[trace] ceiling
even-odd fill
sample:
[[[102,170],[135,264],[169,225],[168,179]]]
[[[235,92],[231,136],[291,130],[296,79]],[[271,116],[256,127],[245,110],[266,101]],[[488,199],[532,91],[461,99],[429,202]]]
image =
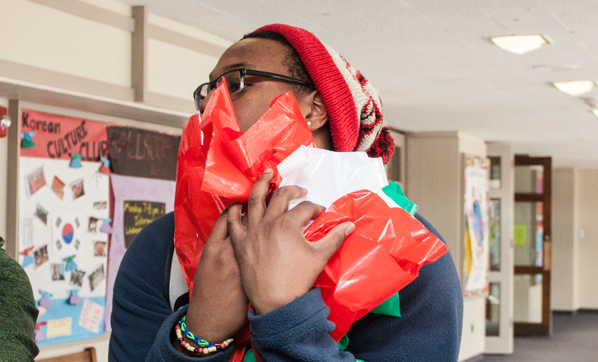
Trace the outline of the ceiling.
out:
[[[591,113],[591,103],[598,109],[598,88],[577,98],[563,93],[550,85],[555,81],[591,79],[598,82],[598,0],[460,0],[456,1],[436,0],[341,0],[332,1],[320,0],[283,1],[265,0],[244,1],[222,0],[119,0],[129,5],[146,5],[151,13],[182,22],[233,41],[262,25],[278,22],[302,27],[315,33],[318,37],[341,53],[350,63],[361,71],[380,92],[384,106],[385,121],[389,126],[407,132],[434,131],[462,131],[481,137],[487,141],[511,144],[515,153],[553,157],[553,166],[560,167],[598,168],[598,117]],[[551,42],[534,52],[518,55],[501,50],[490,41],[491,36],[542,34]]]

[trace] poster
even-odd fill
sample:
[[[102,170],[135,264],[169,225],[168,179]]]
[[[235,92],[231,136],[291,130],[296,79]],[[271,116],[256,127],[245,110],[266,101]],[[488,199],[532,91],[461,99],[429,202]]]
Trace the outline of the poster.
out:
[[[20,230],[18,247],[20,256],[19,261],[28,275],[39,310],[39,315],[36,326],[36,343],[41,346],[95,337],[103,333],[104,318],[94,320],[100,325],[97,330],[80,324],[79,319],[90,319],[90,312],[82,306],[92,303],[95,307],[94,312],[105,309],[106,281],[104,272],[107,266],[107,256],[94,253],[94,243],[99,242],[107,244],[109,235],[101,230],[103,223],[108,223],[109,213],[109,176],[99,172],[101,164],[99,156],[107,157],[107,141],[105,124],[88,120],[23,110],[21,117],[22,132],[29,134],[30,140],[21,144],[19,163],[19,218]],[[93,208],[96,203],[104,204],[105,208]]]
[[[176,180],[176,170],[178,151],[181,136],[166,133],[121,126],[111,125],[107,129],[109,145],[108,143],[111,166],[113,172],[120,175],[168,180]]]
[[[110,244],[108,257],[110,261],[107,272],[107,290],[106,319],[105,330],[110,331],[110,316],[112,309],[112,290],[117,272],[125,252],[136,236],[142,229],[154,220],[174,210],[176,167],[178,148],[180,141],[180,135],[175,135],[159,132],[119,126],[108,126],[108,133],[109,153],[112,169],[111,182],[114,199],[113,229]]]
[[[464,282],[464,290],[466,295],[476,294],[486,291],[488,286],[489,236],[489,201],[488,197],[489,183],[489,165],[487,160],[471,157],[465,157],[464,192],[465,245]]]

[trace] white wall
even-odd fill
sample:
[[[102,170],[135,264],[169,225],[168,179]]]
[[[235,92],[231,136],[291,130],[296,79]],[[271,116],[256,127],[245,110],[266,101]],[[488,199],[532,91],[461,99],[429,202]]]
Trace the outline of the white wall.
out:
[[[553,215],[552,292],[552,310],[573,311],[580,309],[598,309],[598,269],[596,265],[598,258],[598,209],[598,170],[570,169],[555,169],[553,173]]]
[[[552,249],[552,310],[573,311],[580,309],[598,309],[598,286],[595,282],[598,278],[598,270],[595,265],[598,258],[598,208],[598,188],[598,170],[560,169],[555,169],[553,173],[553,225],[552,232],[553,236]]]
[[[553,182],[552,203],[552,258],[551,281],[551,305],[553,310],[566,311],[576,311],[579,307],[579,282],[578,278],[579,252],[579,243],[577,231],[579,226],[578,214],[579,204],[579,184],[580,176],[578,170],[569,168],[558,168],[553,170],[552,178]]]
[[[578,212],[579,228],[585,231],[584,238],[579,240],[579,268],[578,272],[579,280],[579,307],[585,309],[598,309],[598,269],[596,266],[598,261],[598,170],[579,170],[580,180],[579,178],[578,201],[579,207]]]

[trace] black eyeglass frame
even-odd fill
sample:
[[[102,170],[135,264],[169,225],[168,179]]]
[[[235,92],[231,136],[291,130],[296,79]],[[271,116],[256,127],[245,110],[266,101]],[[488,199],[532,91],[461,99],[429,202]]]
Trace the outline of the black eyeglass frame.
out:
[[[218,86],[225,75],[234,72],[239,72],[242,87],[243,86],[245,75],[251,75],[276,79],[305,86],[311,89],[315,89],[313,85],[301,80],[287,76],[275,73],[243,68],[239,68],[237,69],[230,70],[222,74],[212,82],[207,82],[199,85],[193,93],[193,96],[195,103],[196,110],[200,110],[201,103],[207,96],[210,92]],[[201,89],[207,86],[209,87],[205,96],[201,96]]]

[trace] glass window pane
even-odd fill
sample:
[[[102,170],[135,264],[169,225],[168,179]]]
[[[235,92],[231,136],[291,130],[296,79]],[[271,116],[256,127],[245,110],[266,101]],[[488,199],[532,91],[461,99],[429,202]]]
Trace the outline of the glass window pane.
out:
[[[489,292],[486,303],[486,336],[499,336],[500,306],[500,283],[489,283]]]
[[[501,158],[497,156],[493,156],[495,157],[489,157],[490,163],[490,180],[489,187],[493,189],[499,189],[501,186]]]
[[[515,202],[514,239],[514,261],[516,266],[542,266],[543,258],[543,202]]]
[[[514,318],[515,322],[535,323],[542,323],[542,308],[543,280],[541,274],[515,274],[514,279],[514,294],[515,298],[514,309]]]
[[[543,166],[537,165],[527,166],[515,166],[515,193],[526,193],[539,194],[543,193]]]
[[[500,271],[500,244],[501,246],[500,237],[501,237],[500,230],[501,226],[500,217],[500,199],[491,199],[490,202],[489,229],[489,242],[490,254],[489,252],[490,260],[490,271]]]

